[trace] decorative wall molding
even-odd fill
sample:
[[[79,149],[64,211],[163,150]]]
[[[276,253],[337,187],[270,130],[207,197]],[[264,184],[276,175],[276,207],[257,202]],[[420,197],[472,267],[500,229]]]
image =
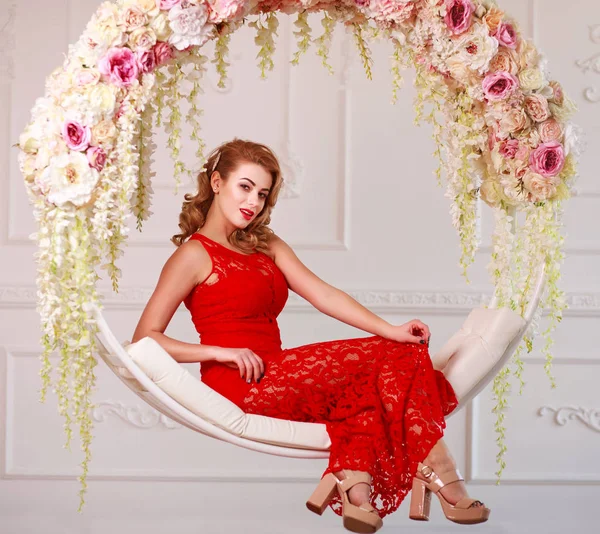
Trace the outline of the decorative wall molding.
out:
[[[578,60],[574,63],[581,69],[584,74],[590,71],[596,74],[600,74],[600,51],[586,59],[582,60]],[[585,99],[592,103],[596,103],[600,102],[600,92],[597,87],[593,86],[585,88],[583,92]],[[600,44],[600,24],[589,26],[589,36],[592,43],[596,44]]]
[[[142,429],[149,429],[161,426],[169,430],[174,430],[181,429],[182,426],[154,409],[149,407],[142,408],[138,406],[128,406],[121,402],[113,401],[103,401],[96,404],[92,411],[92,416],[93,420],[100,423],[104,422],[111,416],[116,416],[132,426]]]
[[[492,295],[482,291],[409,291],[351,290],[347,292],[359,302],[370,309],[392,313],[410,311],[433,313],[441,312],[445,313],[454,312],[461,313],[488,303]],[[131,309],[139,309],[145,305],[153,291],[153,287],[123,287],[117,295],[107,288],[100,288],[106,309],[126,310]],[[36,307],[37,291],[34,286],[0,286],[0,308],[9,308],[30,309]],[[567,295],[567,304],[569,308],[565,311],[564,316],[600,316],[600,293],[572,293]],[[294,311],[315,310],[309,303],[291,291],[286,309]],[[181,311],[185,311],[182,306]]]
[[[542,417],[554,414],[553,419],[557,425],[564,426],[570,421],[579,420],[590,429],[600,433],[600,410],[592,408],[588,409],[581,407],[573,407],[569,406],[557,408],[556,409],[549,406],[543,406],[538,411],[538,416]]]
[[[2,3],[7,4],[0,12],[0,83],[9,83],[14,77],[14,59],[12,53],[15,48],[16,39],[15,36],[15,27],[17,3],[16,0],[10,0]]]

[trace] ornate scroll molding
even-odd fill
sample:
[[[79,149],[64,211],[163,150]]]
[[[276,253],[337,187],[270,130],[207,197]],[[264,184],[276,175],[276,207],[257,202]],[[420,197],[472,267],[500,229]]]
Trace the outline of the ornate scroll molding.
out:
[[[591,71],[597,74],[600,74],[600,52],[599,52],[584,60],[577,60],[576,64],[582,71],[584,73]],[[600,102],[600,92],[597,87],[591,86],[584,89],[584,97],[590,102],[595,103]],[[600,23],[589,27],[590,40],[595,44],[600,44]]]
[[[0,10],[0,83],[9,83],[14,77],[14,61],[12,53],[15,48],[15,42],[16,0],[4,0],[3,3],[5,8]]]
[[[594,409],[588,409],[581,407],[561,407],[557,409],[548,406],[544,406],[537,411],[540,418],[549,414],[554,414],[553,419],[558,425],[563,426],[572,420],[579,420],[585,425],[593,431],[600,432],[600,410]]]
[[[455,311],[462,312],[487,303],[490,299],[490,295],[484,292],[470,291],[391,291],[369,290],[353,291],[349,289],[348,293],[365,306],[389,312],[394,312],[406,310],[441,312]],[[152,287],[122,287],[117,295],[108,289],[101,290],[105,297],[103,302],[107,309],[139,309],[146,304],[153,291]],[[36,308],[37,290],[32,286],[0,286],[0,308]],[[600,316],[600,293],[572,293],[567,296],[567,308],[564,315],[590,316],[595,317]],[[294,293],[290,293],[287,308],[293,310],[312,308],[309,304]]]
[[[148,408],[141,409],[139,406],[129,407],[120,402],[104,401],[95,405],[92,411],[92,417],[95,422],[105,422],[109,416],[116,416],[132,426],[143,429],[149,429],[158,426],[162,426],[169,430],[174,430],[182,428],[182,426],[154,409]]]

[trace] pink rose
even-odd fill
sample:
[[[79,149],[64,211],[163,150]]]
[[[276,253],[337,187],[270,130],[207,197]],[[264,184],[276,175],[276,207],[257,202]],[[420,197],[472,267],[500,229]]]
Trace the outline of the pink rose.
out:
[[[144,73],[148,73],[153,71],[156,67],[156,58],[153,50],[139,50],[136,54],[139,68],[140,72]]]
[[[99,172],[103,169],[107,159],[107,154],[102,148],[97,146],[93,146],[88,149],[86,153],[90,166]]]
[[[446,25],[453,34],[456,35],[463,33],[469,29],[471,25],[473,12],[476,11],[471,0],[446,0],[446,4],[447,12],[445,18]]]
[[[539,145],[531,154],[529,163],[532,170],[539,175],[546,177],[553,177],[560,173],[564,165],[565,159],[563,146],[558,141],[550,141]]]
[[[516,139],[511,139],[502,142],[500,146],[500,152],[505,158],[510,159],[514,159],[519,148],[519,141]]]
[[[87,126],[82,125],[76,121],[66,121],[62,128],[62,136],[67,145],[70,150],[79,151],[85,151],[88,147],[91,140],[91,129]]]
[[[531,150],[527,145],[524,144],[520,146],[515,155],[515,159],[519,161],[525,162],[529,159]]]
[[[98,64],[98,68],[102,74],[109,78],[112,83],[121,87],[126,87],[132,84],[137,78],[139,74],[139,69],[137,60],[133,52],[128,48],[121,48],[115,47],[108,50],[105,56],[101,58]]]
[[[156,0],[156,4],[159,9],[164,10],[169,10],[173,7],[180,4],[182,0]]]
[[[542,142],[559,141],[563,134],[562,127],[555,119],[552,118],[545,121],[538,126],[538,129]]]
[[[494,35],[500,44],[511,49],[516,49],[517,43],[517,35],[514,27],[510,24],[502,22]]]
[[[482,83],[484,93],[488,100],[495,101],[505,100],[515,92],[518,87],[518,81],[515,76],[505,71],[498,71],[500,72],[489,73],[484,79]]]
[[[167,42],[160,41],[156,43],[153,49],[155,56],[155,62],[157,66],[159,66],[167,62],[173,58],[174,54],[173,47]]]

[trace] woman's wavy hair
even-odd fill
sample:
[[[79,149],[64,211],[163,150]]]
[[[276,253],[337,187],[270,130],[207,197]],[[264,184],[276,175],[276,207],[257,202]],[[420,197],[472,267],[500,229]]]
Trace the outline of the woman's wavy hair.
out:
[[[198,191],[196,195],[188,194],[184,195],[184,200],[179,218],[179,226],[181,233],[174,235],[171,240],[176,246],[180,246],[194,233],[204,225],[210,207],[214,198],[214,193],[209,179],[213,172],[218,171],[225,181],[241,163],[253,163],[261,166],[272,175],[272,184],[263,209],[247,228],[235,231],[228,239],[229,243],[235,247],[249,253],[255,250],[267,253],[268,247],[268,242],[273,232],[268,226],[271,221],[271,213],[277,201],[283,182],[280,165],[275,155],[270,148],[262,144],[236,138],[231,141],[224,143],[211,152],[202,171],[197,175]]]

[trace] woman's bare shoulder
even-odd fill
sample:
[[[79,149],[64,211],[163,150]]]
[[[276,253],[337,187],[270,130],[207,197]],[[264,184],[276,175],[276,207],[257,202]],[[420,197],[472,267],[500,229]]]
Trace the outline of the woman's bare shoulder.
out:
[[[165,265],[165,270],[179,272],[186,271],[189,273],[195,273],[197,279],[202,280],[206,277],[207,273],[212,267],[212,259],[202,243],[198,240],[193,239],[187,241],[178,247],[169,259]]]

